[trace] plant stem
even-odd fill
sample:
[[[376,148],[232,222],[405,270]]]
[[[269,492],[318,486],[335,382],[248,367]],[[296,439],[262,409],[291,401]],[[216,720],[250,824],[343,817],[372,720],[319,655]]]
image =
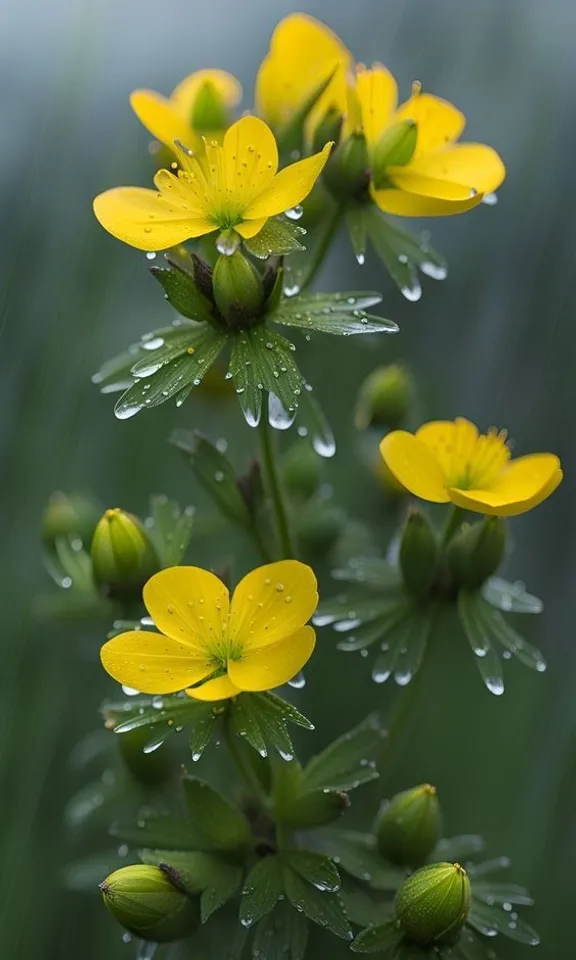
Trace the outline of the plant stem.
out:
[[[339,204],[335,204],[334,208],[323,226],[321,235],[316,248],[312,251],[311,256],[310,266],[301,286],[301,291],[309,287],[314,280],[322,265],[329,250],[337,228],[343,214],[343,207]]]
[[[461,523],[465,513],[464,509],[453,504],[447,516],[444,528],[441,537],[441,547],[443,551],[445,550]]]
[[[250,764],[245,758],[235,735],[230,728],[229,723],[225,720],[224,727],[224,734],[228,750],[232,758],[246,785],[258,801],[265,807],[267,806],[267,797],[255,771]]]
[[[269,563],[273,559],[259,525],[255,518],[250,527],[250,534],[257,550],[259,552],[264,563]]]
[[[261,463],[266,484],[274,512],[282,559],[296,558],[297,553],[294,538],[291,530],[286,502],[282,487],[273,435],[268,419],[268,398],[266,398],[263,407],[261,420],[258,428],[261,452]]]

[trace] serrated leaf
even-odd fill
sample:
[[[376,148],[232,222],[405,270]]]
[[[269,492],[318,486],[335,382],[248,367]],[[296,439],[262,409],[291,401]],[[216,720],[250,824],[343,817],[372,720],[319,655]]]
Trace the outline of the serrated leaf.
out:
[[[115,409],[116,416],[120,419],[126,419],[137,414],[140,410],[157,406],[188,389],[199,384],[221,351],[227,340],[227,335],[205,324],[189,324],[190,335],[179,356],[156,369],[152,360],[148,368],[150,372],[146,378],[140,371],[141,379],[132,385],[117,402]]]
[[[298,912],[302,912],[311,920],[323,928],[329,930],[337,936],[346,939],[351,939],[352,933],[341,901],[337,893],[320,892],[313,886],[306,882],[291,869],[285,867],[283,871],[285,888],[287,897]]]
[[[369,953],[382,952],[383,959],[393,956],[396,949],[403,939],[403,935],[396,926],[395,922],[392,920],[378,926],[370,927],[362,931],[355,939],[351,946],[351,950],[356,953]]]
[[[210,848],[210,843],[191,818],[178,817],[170,814],[150,814],[146,816],[142,815],[137,821],[128,823],[116,822],[110,828],[111,835],[120,839],[127,843],[141,847],[174,850],[178,851],[199,850],[205,850]]]
[[[380,754],[384,740],[387,734],[378,715],[374,713],[359,725],[333,742],[321,753],[311,759],[304,772],[303,784],[307,790],[317,789],[348,790],[377,777],[376,761]]]
[[[313,293],[283,299],[274,313],[268,317],[270,322],[303,329],[344,336],[360,334],[398,332],[398,326],[392,321],[367,313],[366,308],[380,302],[382,295],[374,293],[347,292],[336,294]]]
[[[120,735],[141,728],[149,728],[151,738],[143,744],[144,749],[152,744],[160,742],[172,733],[180,732],[184,727],[196,724],[199,720],[209,713],[213,715],[212,704],[195,703],[190,697],[165,696],[150,698],[132,698],[119,704],[108,704],[103,707],[103,713],[109,723],[115,721],[114,732]]]
[[[282,862],[318,890],[324,892],[336,892],[340,887],[340,877],[335,864],[331,858],[311,850],[283,848],[281,855]]]
[[[504,612],[517,613],[540,614],[543,609],[543,602],[537,597],[526,592],[523,583],[510,583],[500,577],[492,577],[482,586],[482,593],[485,599],[493,606]]]
[[[213,322],[213,314],[212,305],[198,288],[192,275],[174,265],[163,267],[151,266],[150,271],[155,278],[162,286],[165,292],[166,298],[179,314],[188,319],[201,322]]]
[[[249,873],[246,879],[243,889],[239,915],[240,921],[245,927],[249,927],[271,912],[284,892],[283,874],[279,860],[276,856],[268,856],[259,860]]]
[[[267,710],[272,711],[277,715],[289,722],[308,730],[314,730],[314,724],[306,717],[292,704],[272,692],[265,692],[267,693],[256,694],[256,699],[261,702],[265,702]]]
[[[508,651],[527,667],[543,673],[546,669],[546,662],[540,651],[521,637],[506,621],[502,614],[487,601],[480,597],[476,600],[478,613],[490,635],[500,643]]]
[[[289,254],[295,251],[302,251],[306,249],[304,244],[299,241],[306,233],[305,229],[285,218],[269,218],[263,228],[252,238],[244,240],[244,245],[249,252],[258,259],[266,259],[271,256],[281,256]]]
[[[277,904],[272,912],[267,915],[259,922],[254,935],[252,951],[253,960],[304,960],[308,937],[308,925],[304,917],[285,902]]]
[[[298,405],[299,397],[304,387],[304,380],[293,358],[293,349],[292,344],[275,331],[263,326],[239,333],[233,340],[229,371],[246,420],[252,426],[256,426],[261,420],[263,404],[263,395],[265,391],[273,395],[284,410],[287,420],[294,413]]]
[[[198,481],[214,501],[224,516],[238,524],[248,526],[251,520],[247,505],[241,493],[235,469],[229,459],[207,438],[197,431],[193,432],[180,430],[171,436],[171,443],[184,454]]]
[[[100,387],[102,393],[110,393],[125,389],[133,383],[133,378],[130,372],[132,367],[139,361],[152,358],[156,350],[181,346],[185,349],[189,342],[190,336],[196,325],[179,320],[171,325],[143,335],[139,341],[131,345],[126,351],[104,363],[98,372],[92,376],[92,382]]]
[[[204,709],[197,712],[194,719],[189,739],[189,747],[193,761],[198,761],[201,757],[212,738],[214,733],[216,724],[219,719],[220,715],[215,712],[212,704],[203,704]]]
[[[368,238],[368,222],[367,210],[370,204],[350,204],[346,211],[346,225],[354,253],[359,264],[364,264]]]
[[[191,538],[196,511],[193,506],[187,506],[182,511],[177,502],[169,499],[164,494],[151,497],[151,515],[145,525],[155,545],[163,567],[178,565],[185,553]]]
[[[477,666],[485,685],[490,692],[496,695],[501,695],[504,691],[504,686],[501,662],[492,645],[490,637],[478,606],[478,601],[485,602],[477,591],[460,590],[457,600],[457,607],[461,625],[475,656]]]
[[[313,841],[316,848],[325,852],[338,862],[342,869],[355,878],[369,884],[374,889],[389,891],[397,890],[406,877],[406,870],[394,866],[383,859],[378,853],[373,835],[354,831],[336,829],[319,830],[314,836]]]
[[[263,757],[268,755],[267,743],[259,722],[258,716],[252,708],[252,697],[248,695],[242,695],[233,699],[230,712],[230,723],[232,731],[241,738],[245,738],[247,743]]]
[[[189,812],[197,828],[215,848],[234,850],[248,843],[251,835],[249,824],[243,814],[207,783],[197,778],[185,775],[182,780]]]
[[[201,917],[203,924],[218,909],[234,896],[240,887],[242,876],[242,869],[237,865],[228,863],[213,855],[202,852],[188,852],[151,849],[139,850],[139,855],[144,863],[162,867],[167,866],[176,875],[179,886],[192,896],[201,893]]]

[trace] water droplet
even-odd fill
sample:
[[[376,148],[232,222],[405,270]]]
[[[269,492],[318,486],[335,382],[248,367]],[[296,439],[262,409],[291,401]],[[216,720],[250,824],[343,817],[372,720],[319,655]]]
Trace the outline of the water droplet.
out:
[[[151,260],[151,261],[155,259],[157,255],[156,252],[153,252],[151,251],[146,253],[146,259]]]
[[[410,286],[406,285],[401,287],[401,292],[406,299],[412,302],[416,302],[421,298],[422,292],[421,286],[418,280],[415,278]]]
[[[163,337],[159,336],[154,336],[153,334],[149,334],[141,337],[141,345],[144,349],[149,350],[155,350],[163,346],[165,342]]]
[[[129,687],[125,685],[122,685],[122,690],[125,695],[130,696],[136,696],[141,692],[136,689]]]
[[[493,193],[486,193],[482,199],[482,203],[489,206],[495,206],[498,202],[498,198],[497,194],[492,192]]]
[[[221,471],[216,471],[214,475],[214,478],[215,482],[219,483],[223,481],[224,479],[224,473]]]
[[[356,255],[356,259],[359,265],[364,265],[365,261],[365,254],[362,252],[358,252]]]
[[[497,696],[503,695],[504,691],[504,684],[501,678],[497,677],[489,677],[484,680],[486,686],[490,692]]]
[[[291,426],[295,418],[296,412],[295,407],[290,411],[286,410],[282,402],[276,394],[269,392],[268,418],[270,425],[274,428],[280,430],[286,430]]]
[[[284,591],[284,584],[280,582],[278,582],[275,587],[276,591],[280,593]]]
[[[421,272],[431,278],[440,281],[445,280],[448,274],[448,270],[446,266],[436,264],[430,261],[424,261],[419,264]]]
[[[286,297],[292,297],[297,295],[300,291],[300,285],[295,282],[287,283],[284,287],[284,293]]]
[[[240,241],[239,235],[234,230],[229,230],[221,232],[216,241],[216,246],[219,253],[225,256],[232,256],[238,248]]]
[[[285,214],[288,218],[295,221],[300,219],[303,215],[304,211],[302,206],[298,205],[286,211]]]

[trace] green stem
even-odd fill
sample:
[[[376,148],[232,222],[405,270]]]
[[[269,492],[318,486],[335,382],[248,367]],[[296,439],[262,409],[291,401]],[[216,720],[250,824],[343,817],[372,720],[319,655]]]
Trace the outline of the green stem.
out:
[[[257,550],[259,552],[264,563],[269,563],[273,559],[261,529],[256,519],[254,519],[250,527],[250,534]]]
[[[241,749],[241,745],[238,741],[235,734],[230,728],[229,723],[225,720],[224,727],[224,734],[227,747],[230,754],[247,787],[258,801],[265,807],[267,806],[267,797],[258,777],[254,769],[246,759]]]
[[[297,551],[289,520],[287,506],[282,486],[273,436],[273,432],[268,420],[268,399],[266,398],[263,405],[262,415],[259,426],[259,434],[261,454],[261,463],[265,482],[274,512],[281,553],[283,559],[297,558]]]
[[[462,521],[462,519],[465,513],[465,510],[453,504],[447,516],[441,537],[441,547],[443,551],[445,550],[454,535],[457,531]]]
[[[320,269],[330,248],[334,236],[343,214],[343,207],[339,204],[335,204],[334,208],[325,223],[317,245],[311,254],[310,266],[301,286],[301,291],[305,289],[311,285]]]

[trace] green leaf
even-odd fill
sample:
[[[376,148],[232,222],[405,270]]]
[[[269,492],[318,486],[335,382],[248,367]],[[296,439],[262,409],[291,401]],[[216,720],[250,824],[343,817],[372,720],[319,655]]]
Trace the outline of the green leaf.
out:
[[[253,942],[252,953],[253,960],[304,960],[308,936],[308,925],[304,917],[285,902],[280,902],[273,910],[260,921],[256,929]]]
[[[271,912],[284,892],[283,874],[279,860],[276,856],[268,856],[259,860],[247,876],[242,893],[239,917],[243,926],[249,927]]]
[[[240,332],[233,341],[229,372],[234,384],[245,418],[249,425],[256,426],[261,420],[264,390],[271,394],[283,410],[284,418],[289,422],[298,405],[299,397],[304,387],[304,380],[293,358],[293,345],[278,333],[264,326],[258,326],[249,331]],[[281,419],[279,410],[276,418]]]
[[[271,256],[280,256],[289,254],[295,251],[302,251],[306,249],[299,239],[306,234],[305,229],[285,218],[269,218],[260,232],[254,237],[244,241],[245,248],[254,256],[259,259],[266,259]]]
[[[368,224],[370,204],[351,204],[346,211],[346,225],[355,256],[359,264],[364,265],[368,239]]]
[[[233,522],[247,527],[251,521],[247,505],[242,495],[234,467],[228,458],[207,438],[197,431],[192,432],[180,430],[171,435],[171,443],[183,453],[192,469],[197,480],[210,496],[224,515]]]
[[[342,627],[356,623],[356,620],[340,621],[335,624],[335,629],[345,633],[345,638],[337,643],[338,649],[346,652],[359,650],[367,648],[376,642],[383,642],[399,623],[405,620],[410,612],[410,603],[403,599],[399,600],[390,600],[387,606],[378,617],[357,626],[349,626],[349,632],[344,631]]]
[[[92,600],[98,596],[92,573],[92,563],[89,553],[83,549],[80,538],[71,536],[57,537],[54,543],[54,552],[45,552],[43,556],[44,564],[49,574],[58,586],[68,590],[72,589]]]
[[[143,745],[144,749],[160,742],[171,734],[180,732],[186,726],[192,726],[195,730],[205,722],[213,724],[216,717],[212,704],[196,702],[189,697],[180,695],[166,695],[150,698],[134,698],[114,704],[105,704],[101,711],[108,722],[115,722],[114,732],[120,735],[139,728],[150,728],[150,739]]]
[[[104,782],[100,779],[85,785],[69,799],[66,805],[64,815],[66,823],[72,828],[77,829],[92,821],[106,821],[113,815],[112,811],[117,810],[117,804],[122,802],[125,791],[125,784],[119,782],[116,777],[110,782]]]
[[[253,709],[252,695],[248,694],[235,697],[232,702],[230,712],[230,722],[231,728],[235,735],[245,739],[262,757],[266,757],[268,753],[266,738],[260,726],[258,712]]]
[[[163,567],[178,565],[185,553],[191,539],[196,511],[194,507],[188,506],[181,510],[177,502],[169,499],[164,495],[156,495],[151,498],[151,517],[146,521],[145,526],[155,545]]]
[[[504,612],[538,614],[543,611],[543,603],[539,598],[526,592],[523,583],[510,583],[498,577],[492,577],[483,585],[482,592],[485,599],[493,606]]]
[[[196,329],[196,325],[178,319],[171,325],[143,335],[137,343],[131,345],[128,350],[106,362],[97,373],[92,376],[92,382],[100,387],[102,393],[109,393],[124,390],[132,384],[134,379],[130,372],[133,366],[140,361],[149,360],[157,350],[164,349],[180,348],[185,349],[189,344],[191,332]]]
[[[235,733],[246,740],[261,756],[265,757],[273,750],[277,751],[284,760],[292,760],[294,753],[294,748],[287,727],[288,721],[307,729],[313,729],[313,725],[293,706],[276,695],[268,693],[244,693],[233,699],[230,709],[232,726]]]
[[[520,885],[507,883],[501,884],[495,884],[491,882],[482,882],[476,880],[473,885],[472,896],[490,905],[508,903],[518,905],[533,905],[534,901],[526,889]]]
[[[340,893],[346,914],[352,923],[362,927],[366,927],[378,925],[390,918],[393,908],[391,903],[383,903],[375,899],[361,886],[348,879],[344,879]]]
[[[432,862],[446,861],[455,862],[462,861],[484,850],[485,844],[483,837],[476,835],[460,835],[449,838],[443,838],[439,841],[431,855],[430,860]]]
[[[338,632],[346,632],[388,614],[392,604],[398,601],[388,596],[380,597],[376,594],[365,595],[342,593],[328,600],[321,602],[311,621],[318,627],[339,624]]]
[[[259,702],[265,701],[266,707],[267,714],[273,713],[287,721],[308,730],[314,730],[314,724],[306,717],[293,705],[276,694],[268,692],[255,695]]]
[[[309,850],[284,848],[281,854],[282,863],[289,867],[318,890],[324,892],[336,892],[340,887],[340,879],[338,871],[333,861],[330,857]]]
[[[181,315],[188,319],[201,322],[213,323],[213,307],[209,300],[203,295],[194,281],[193,272],[186,272],[173,261],[171,265],[165,267],[151,266],[150,271],[163,287],[167,300]],[[193,262],[191,261],[190,266],[193,271]]]
[[[546,662],[540,651],[521,637],[506,621],[500,612],[480,596],[477,601],[477,611],[486,629],[492,637],[502,644],[506,650],[526,666],[539,672],[546,672]]]
[[[183,785],[190,814],[197,828],[215,848],[234,850],[248,843],[251,835],[249,824],[243,814],[207,783],[197,778],[187,775],[183,776]]]
[[[299,875],[289,868],[284,868],[284,886],[289,900],[298,912],[303,912],[308,918],[322,927],[329,930],[337,936],[346,939],[352,939],[352,932],[341,901],[337,893],[321,892],[311,885],[303,880]]]
[[[349,807],[350,803],[347,793],[327,790],[318,790],[314,791],[303,791],[291,797],[287,796],[277,799],[275,806],[275,817],[284,825],[293,829],[310,828],[317,826],[322,826],[333,822],[341,817]]]
[[[188,324],[189,336],[181,347],[178,356],[163,364],[162,356],[152,358],[146,368],[139,367],[139,378],[121,397],[116,404],[115,413],[119,419],[126,419],[133,416],[143,409],[158,406],[177,394],[177,406],[183,402],[184,395],[194,386],[198,385],[218,356],[227,340],[226,334],[204,324]]]
[[[310,385],[306,384],[304,390],[299,399],[297,416],[298,432],[301,437],[307,437],[316,453],[321,457],[330,458],[335,454],[336,446],[334,435],[321,407],[313,394]]]
[[[143,863],[168,868],[176,875],[179,884],[191,897],[201,893],[201,917],[203,923],[218,909],[234,896],[240,887],[242,878],[242,869],[237,865],[228,863],[214,855],[202,852],[189,852],[152,849],[143,849],[138,852]]]
[[[193,761],[197,761],[200,759],[211,740],[214,734],[216,723],[221,719],[221,714],[214,709],[212,703],[205,703],[202,710],[198,710],[194,718],[192,728],[189,739],[189,747]]]
[[[366,308],[380,302],[382,296],[377,293],[348,292],[335,294],[313,293],[283,299],[275,312],[268,317],[268,321],[309,331],[316,331],[343,336],[383,332],[388,333],[397,332],[399,328],[395,322],[365,312]]]
[[[349,790],[378,777],[376,761],[379,756],[387,734],[378,715],[374,713],[358,726],[336,740],[318,755],[312,758],[305,769],[303,783],[307,790],[321,789],[340,790]]]
[[[402,581],[400,570],[397,566],[393,566],[380,556],[355,556],[349,560],[345,566],[332,571],[332,576],[335,580],[363,584],[368,587],[372,587],[379,591],[390,591],[395,592],[401,587]]]
[[[361,932],[356,938],[351,946],[352,951],[358,953],[366,953],[383,952],[382,959],[392,957],[396,949],[403,939],[403,935],[396,926],[395,922],[392,920],[378,926],[369,927]]]
[[[461,590],[458,595],[457,602],[458,613],[463,630],[475,655],[478,668],[485,685],[490,692],[496,695],[501,695],[504,691],[504,686],[501,662],[492,645],[490,636],[487,630],[477,601],[484,602],[478,591],[471,591]]]
[[[383,859],[378,852],[373,835],[349,830],[341,830],[336,828],[318,831],[314,836],[314,846],[326,853],[340,864],[341,868],[353,877],[369,884],[374,889],[389,891],[397,890],[406,877],[406,870],[394,866]]]
[[[166,849],[181,851],[194,850],[205,850],[210,848],[210,843],[191,818],[179,817],[169,814],[150,814],[139,817],[136,823],[132,822],[127,823],[119,822],[112,824],[110,831],[111,835],[120,839],[127,843],[140,847]]]
[[[540,938],[536,931],[516,915],[514,916],[509,912],[496,907],[491,907],[473,900],[468,920],[469,924],[480,933],[491,937],[497,932],[515,941],[534,946],[539,944]]]
[[[445,259],[431,248],[425,240],[416,238],[409,232],[392,225],[388,218],[383,217],[374,205],[368,205],[365,212],[366,227],[374,249],[403,295],[408,299],[414,301],[421,297],[421,287],[418,277],[418,270],[435,280],[443,280],[447,275],[447,268]]]

